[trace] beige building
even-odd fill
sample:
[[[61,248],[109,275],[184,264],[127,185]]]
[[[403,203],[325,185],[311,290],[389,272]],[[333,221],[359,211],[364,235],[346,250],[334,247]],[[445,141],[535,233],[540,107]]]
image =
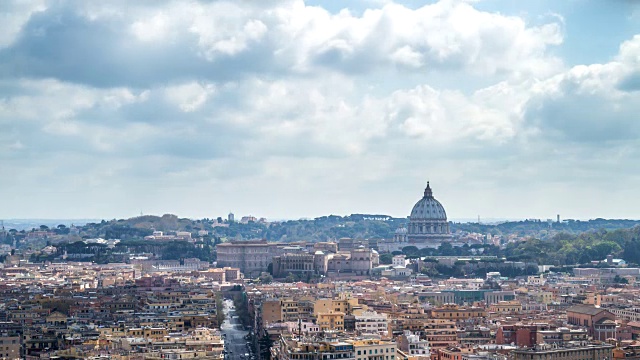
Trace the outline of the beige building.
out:
[[[268,266],[272,261],[273,256],[277,255],[278,243],[269,243],[265,240],[256,240],[254,241],[235,241],[218,244],[216,248],[217,252],[217,267],[224,267],[239,268],[241,272],[248,276],[252,277],[259,276],[261,272],[267,271]]]
[[[456,323],[450,320],[438,319],[430,319],[423,322],[423,329],[421,330],[432,349],[444,348],[457,345],[458,343]]]
[[[489,310],[490,312],[499,313],[511,314],[516,313],[522,313],[522,305],[519,301],[513,300],[515,301],[504,301],[494,304],[490,305]]]
[[[484,309],[475,307],[467,308],[462,308],[457,305],[453,304],[446,304],[441,307],[431,310],[431,316],[435,319],[440,319],[461,320],[475,318],[482,318],[486,317],[486,313]]]
[[[357,305],[357,299],[319,299],[314,302],[314,315],[318,316],[317,315],[321,313],[340,312],[347,314],[351,312],[351,308],[353,304]]]
[[[283,321],[281,301],[279,300],[270,300],[266,301],[263,301],[261,305],[261,314],[263,326],[266,326],[274,323]]]
[[[336,254],[331,254],[327,255],[327,274],[330,276],[339,276],[342,274],[347,274],[359,276],[370,275],[373,267],[378,265],[379,259],[376,252],[373,250],[360,245],[359,247],[351,249],[347,251],[341,251]]]
[[[0,358],[5,359],[22,359],[20,352],[21,348],[20,340],[20,336],[16,334],[15,336],[0,336]]]
[[[275,256],[272,258],[273,266],[273,276],[277,278],[283,278],[287,276],[291,273],[302,279],[305,279],[315,273],[314,264],[314,255],[303,253],[287,253],[279,256]]]
[[[367,340],[355,340],[347,341],[354,345],[355,359],[358,360],[393,360],[397,359],[397,346],[395,342],[372,339]]]
[[[550,360],[554,359],[571,360],[578,360],[591,359],[595,360],[608,359],[612,359],[612,352],[615,346],[606,344],[601,345],[594,345],[575,347],[558,348],[548,345],[541,345],[528,349],[521,349],[512,351],[511,354],[513,360]]]
[[[321,331],[344,331],[344,313],[340,312],[333,312],[331,313],[321,313],[317,315],[317,324],[320,328]]]

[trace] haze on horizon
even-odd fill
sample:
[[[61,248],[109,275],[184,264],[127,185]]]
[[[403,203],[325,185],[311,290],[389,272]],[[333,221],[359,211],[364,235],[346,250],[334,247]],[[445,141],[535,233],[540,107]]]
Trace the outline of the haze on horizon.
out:
[[[640,172],[640,3],[629,1],[598,1],[594,0],[517,2],[504,0],[379,1],[351,0],[336,2],[287,0],[261,1],[15,1],[0,2],[0,39],[0,219],[129,218],[143,213],[198,218],[223,216],[230,212],[274,219],[367,213],[407,217],[428,180],[450,219],[515,218],[639,218]]]

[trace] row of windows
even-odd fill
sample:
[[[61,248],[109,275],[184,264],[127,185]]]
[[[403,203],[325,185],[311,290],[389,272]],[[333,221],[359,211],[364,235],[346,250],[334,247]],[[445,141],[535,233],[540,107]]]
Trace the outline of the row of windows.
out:
[[[385,352],[388,353],[393,353],[395,352],[395,348],[391,347],[392,348],[386,348],[385,351],[383,352],[383,349],[380,349],[380,354],[384,353]],[[378,354],[378,349],[369,349],[368,352],[368,354]],[[367,350],[358,350],[357,355],[365,355],[367,354]]]

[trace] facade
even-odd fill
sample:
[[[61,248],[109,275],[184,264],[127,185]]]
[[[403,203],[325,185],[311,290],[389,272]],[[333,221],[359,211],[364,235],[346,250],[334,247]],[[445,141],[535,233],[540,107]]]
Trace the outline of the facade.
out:
[[[282,255],[273,257],[273,276],[277,278],[287,277],[289,273],[291,273],[298,276],[303,279],[304,279],[311,275],[315,272],[314,265],[314,255],[303,253],[287,253]]]
[[[357,340],[353,341],[348,341],[354,345],[355,359],[358,360],[393,360],[397,359],[397,346],[395,342],[379,340]]]
[[[614,346],[612,345],[605,344],[603,345],[592,345],[571,347],[557,348],[550,345],[540,345],[530,349],[519,349],[511,352],[512,358],[514,360],[549,360],[553,359],[574,360],[578,360],[591,359],[595,360],[612,359]]]
[[[395,268],[397,266],[406,267],[407,262],[406,255],[402,255],[404,254],[400,255],[397,255],[393,256],[392,260],[392,264]]]
[[[514,300],[512,301],[503,301],[496,303],[490,305],[489,311],[496,313],[513,314],[522,312],[522,302]]]
[[[431,314],[432,318],[437,319],[443,319],[454,320],[454,321],[471,319],[476,318],[482,318],[486,317],[486,311],[481,308],[461,308],[457,305],[453,304],[446,304],[441,307],[431,310]]]
[[[438,350],[438,360],[462,360],[465,355],[473,354],[473,350],[470,348],[456,347],[451,347]]]
[[[409,243],[420,248],[423,247],[437,247],[443,242],[448,242],[452,240],[449,225],[444,207],[434,198],[431,187],[428,183],[423,196],[414,206],[409,217],[409,221],[407,237]]]
[[[590,305],[576,305],[567,309],[567,319],[569,324],[574,325],[586,327],[589,335],[595,340],[604,341],[611,338],[616,339],[616,330],[615,315],[607,310]]]
[[[340,312],[333,312],[329,313],[321,313],[317,315],[317,324],[320,328],[321,331],[344,331],[344,320],[345,314]]]
[[[444,348],[458,345],[457,334],[457,328],[454,321],[438,319],[429,319],[422,323],[422,329],[420,330],[430,345],[432,349]]]
[[[354,359],[354,345],[349,343],[341,342],[305,342],[290,340],[281,337],[278,343],[271,348],[271,359],[280,360],[292,360],[307,359],[311,360],[334,359]]]
[[[417,357],[430,358],[430,349],[428,341],[420,339],[419,335],[415,334],[410,331],[404,331],[404,333],[398,337],[398,341],[397,339],[399,349],[401,350],[410,356]]]
[[[387,314],[382,313],[370,312],[363,312],[355,316],[355,330],[362,334],[370,334],[387,335],[388,331],[388,318]]]
[[[14,334],[10,335],[6,334],[0,335],[0,358],[5,359],[21,359],[21,340],[19,334]]]
[[[339,253],[326,255],[326,259],[327,276],[341,276],[345,274],[359,276],[363,276],[370,275],[374,265],[377,266],[377,253],[373,250],[361,245],[348,251],[340,251]],[[315,263],[320,265],[321,261],[318,258]]]
[[[268,265],[272,262],[273,256],[277,255],[277,248],[278,244],[274,243],[269,244],[266,240],[258,240],[256,241],[236,241],[219,244],[216,248],[217,252],[217,263],[218,267],[226,267],[239,268],[241,272],[250,277],[259,276],[261,272],[267,271]]]
[[[316,316],[321,313],[337,312],[348,313],[350,308],[349,301],[344,299],[319,299],[315,301],[313,311]]]

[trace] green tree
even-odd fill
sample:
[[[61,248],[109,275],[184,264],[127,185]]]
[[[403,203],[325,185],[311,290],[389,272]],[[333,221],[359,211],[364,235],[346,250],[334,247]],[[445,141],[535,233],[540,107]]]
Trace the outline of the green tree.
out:
[[[393,256],[392,254],[386,253],[385,254],[381,254],[379,258],[380,264],[392,264]]]
[[[261,283],[266,284],[270,284],[273,280],[273,276],[267,273],[262,273],[258,279]]]
[[[285,279],[285,282],[292,283],[298,281],[298,277],[294,274],[293,273],[289,273]]]
[[[419,249],[415,246],[407,246],[402,248],[402,253],[406,255],[407,256],[419,256]]]

